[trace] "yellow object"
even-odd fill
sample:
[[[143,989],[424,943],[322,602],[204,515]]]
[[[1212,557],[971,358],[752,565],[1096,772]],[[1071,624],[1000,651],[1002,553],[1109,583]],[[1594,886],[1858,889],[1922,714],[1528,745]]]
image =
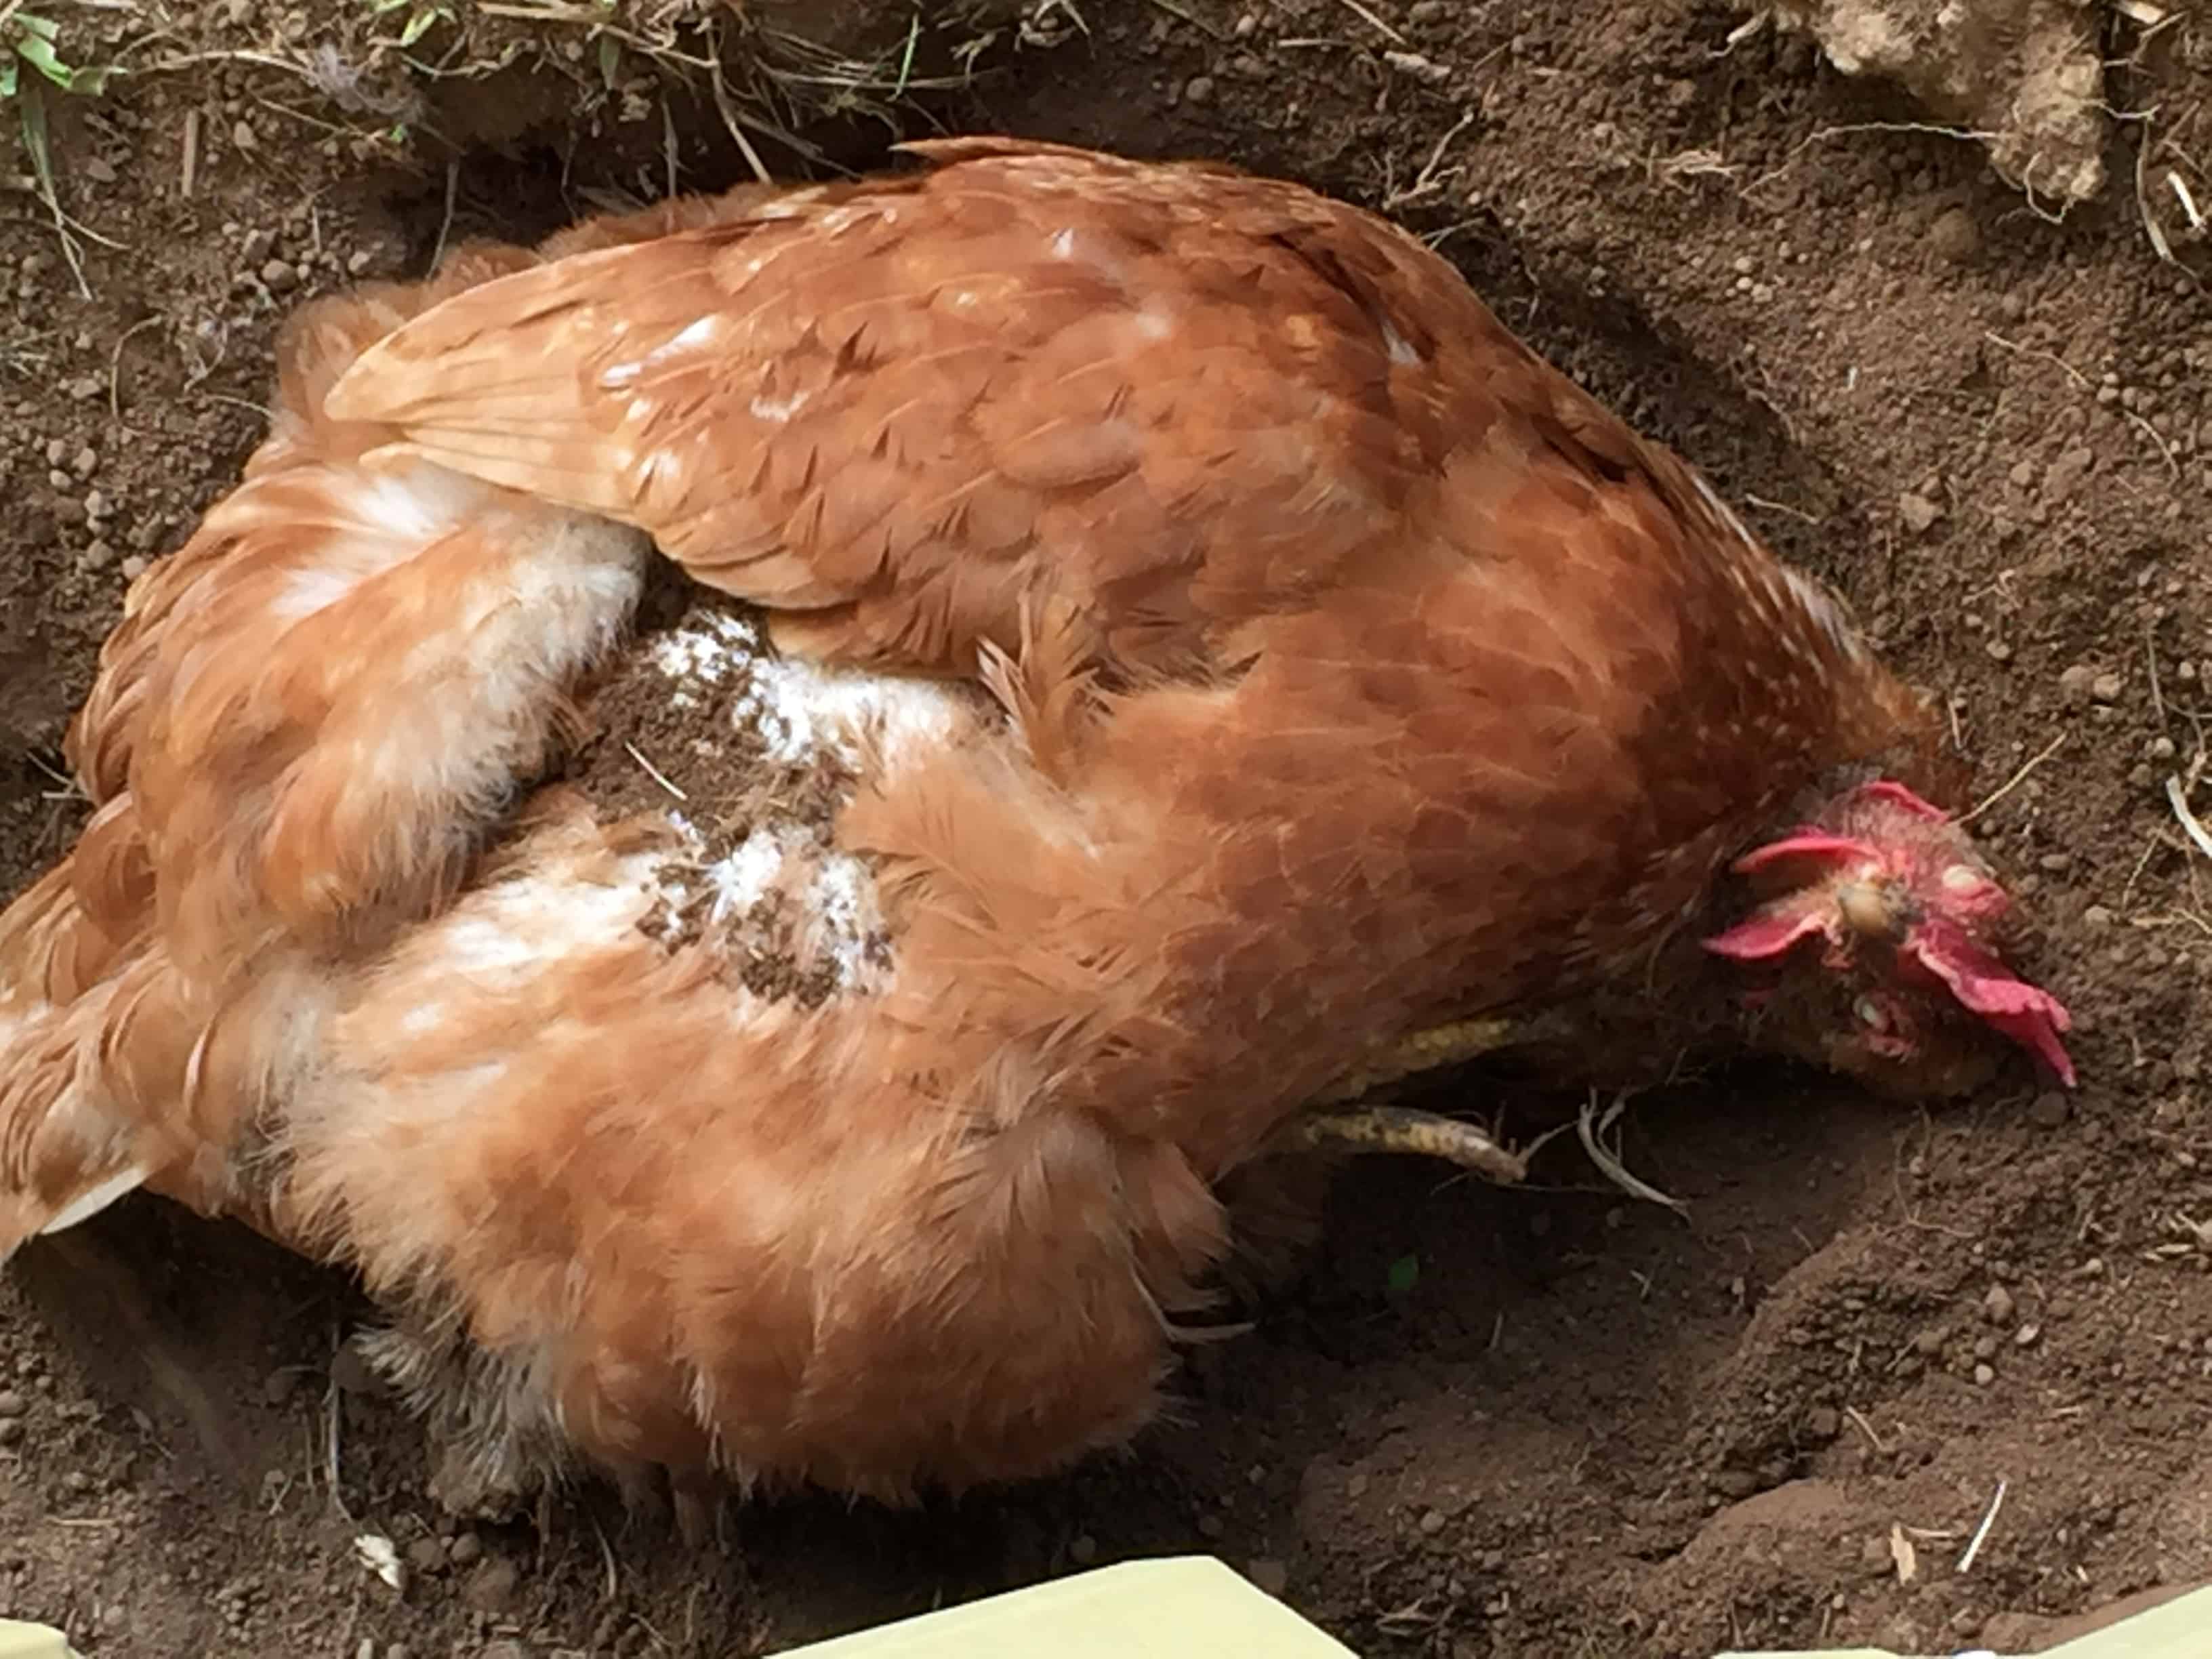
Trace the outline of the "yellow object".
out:
[[[1117,1565],[785,1652],[781,1659],[1210,1659],[1230,1653],[1256,1652],[1272,1659],[1357,1659],[1357,1655],[1214,1558],[1186,1556]],[[2203,1659],[2212,1653],[2212,1586],[2188,1593],[2045,1651],[2043,1659]],[[82,1659],[59,1631],[43,1625],[0,1619],[0,1659]],[[1860,1648],[1797,1652],[1731,1650],[1716,1659],[1902,1659],[1887,1650]],[[1943,1659],[2003,1659],[1984,1650],[1968,1650]]]
[[[1350,1650],[1212,1557],[1188,1557],[1138,1561],[1114,1565],[788,1651],[783,1659],[1155,1659],[1254,1652],[1273,1659],[1357,1659]]]
[[[60,1631],[47,1626],[0,1618],[0,1659],[80,1659]]]
[[[782,1659],[1212,1659],[1231,1653],[1259,1653],[1269,1659],[1357,1659],[1352,1651],[1212,1557],[1184,1557],[1124,1563],[785,1652]],[[2047,1650],[2044,1659],[2204,1659],[2212,1654],[2212,1587],[2186,1594]],[[1888,1650],[1863,1648],[1796,1653],[1730,1651],[1717,1659],[1902,1659]],[[1954,1650],[1939,1659],[2002,1659],[1979,1650]],[[0,1659],[16,1658],[0,1646]]]

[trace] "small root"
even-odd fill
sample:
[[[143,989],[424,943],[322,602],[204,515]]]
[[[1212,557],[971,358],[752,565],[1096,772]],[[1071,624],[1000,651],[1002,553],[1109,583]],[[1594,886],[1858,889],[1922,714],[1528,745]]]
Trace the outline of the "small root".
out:
[[[1602,1115],[1599,1114],[1596,1094],[1594,1091],[1578,1114],[1576,1128],[1588,1156],[1610,1182],[1629,1195],[1669,1208],[1680,1215],[1687,1216],[1687,1204],[1656,1188],[1629,1171],[1618,1155],[1606,1145],[1604,1138],[1625,1111],[1628,1097],[1625,1093],[1616,1097]]]

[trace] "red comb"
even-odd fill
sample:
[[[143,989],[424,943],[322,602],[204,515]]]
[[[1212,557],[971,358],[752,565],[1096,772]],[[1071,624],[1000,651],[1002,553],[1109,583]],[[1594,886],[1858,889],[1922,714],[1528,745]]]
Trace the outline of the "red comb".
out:
[[[1903,946],[1903,954],[1942,981],[1962,1006],[2043,1060],[2067,1086],[2074,1086],[2076,1073],[2059,1036],[2072,1024],[2068,1010],[2049,994],[2012,975],[2001,961],[1978,947],[1960,930],[1938,918],[1930,917],[1913,931]]]
[[[1870,843],[1856,838],[1808,830],[1752,850],[1738,858],[1731,867],[1736,873],[1751,874],[1790,859],[1808,859],[1822,864],[1835,865],[1865,860],[1880,860],[1880,851]]]
[[[1902,784],[1893,781],[1881,780],[1864,786],[1859,792],[1861,799],[1882,801],[1895,805],[1914,816],[1935,822],[1947,822],[1949,815],[1929,803]]]

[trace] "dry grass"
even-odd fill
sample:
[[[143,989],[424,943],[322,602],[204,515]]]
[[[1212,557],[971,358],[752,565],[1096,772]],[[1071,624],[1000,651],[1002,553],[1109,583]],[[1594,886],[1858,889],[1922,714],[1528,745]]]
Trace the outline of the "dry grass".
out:
[[[143,76],[232,64],[264,82],[256,93],[357,153],[410,154],[419,137],[439,137],[432,110],[440,83],[485,81],[513,70],[565,82],[565,106],[579,126],[665,118],[669,94],[709,94],[732,137],[764,173],[754,141],[763,138],[809,165],[828,162],[802,130],[822,119],[874,118],[901,132],[921,121],[924,99],[962,88],[1008,49],[1060,39],[1045,14],[1065,9],[1065,0],[965,0],[926,7],[832,6],[743,0],[348,0],[310,9],[305,31],[290,17],[251,14],[239,25],[198,12],[170,14],[161,0],[125,0],[131,15],[144,23],[118,57],[118,70]]]

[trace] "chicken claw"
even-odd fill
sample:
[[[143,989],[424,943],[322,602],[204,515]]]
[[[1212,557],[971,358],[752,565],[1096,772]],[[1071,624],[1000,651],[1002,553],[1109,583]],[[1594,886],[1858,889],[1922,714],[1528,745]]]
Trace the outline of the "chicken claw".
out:
[[[1459,1120],[1407,1107],[1371,1106],[1341,1111],[1314,1110],[1289,1126],[1284,1144],[1309,1151],[1332,1146],[1355,1151],[1412,1153],[1445,1159],[1501,1184],[1516,1184],[1526,1177],[1527,1154],[1510,1152],[1477,1127]],[[1498,1015],[1473,1018],[1414,1032],[1369,1060],[1313,1103],[1317,1109],[1346,1104],[1401,1079],[1540,1040],[1557,1038],[1565,1030],[1559,1018],[1549,1013],[1528,1016]]]

